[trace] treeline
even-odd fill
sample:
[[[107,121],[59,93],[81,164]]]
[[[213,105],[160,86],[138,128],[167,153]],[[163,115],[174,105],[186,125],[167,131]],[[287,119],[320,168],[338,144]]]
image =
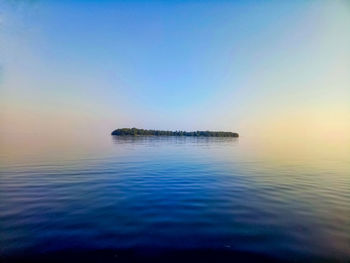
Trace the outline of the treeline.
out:
[[[112,135],[121,136],[190,136],[217,137],[239,137],[238,133],[229,132],[217,131],[194,131],[190,132],[182,131],[173,131],[155,130],[151,130],[132,128],[120,128],[122,129],[117,129],[112,132]]]

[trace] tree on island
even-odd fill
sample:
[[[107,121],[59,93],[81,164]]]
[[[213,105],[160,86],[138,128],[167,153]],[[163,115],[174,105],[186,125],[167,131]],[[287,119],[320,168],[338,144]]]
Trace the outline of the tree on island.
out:
[[[207,137],[239,137],[238,133],[231,132],[217,131],[194,131],[190,132],[182,131],[175,131],[153,130],[142,129],[132,128],[121,128],[114,130],[111,134],[111,135],[122,136],[186,136]]]

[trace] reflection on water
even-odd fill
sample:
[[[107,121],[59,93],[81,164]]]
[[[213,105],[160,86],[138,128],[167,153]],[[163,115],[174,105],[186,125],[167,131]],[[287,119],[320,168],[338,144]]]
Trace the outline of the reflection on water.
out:
[[[164,256],[171,257],[174,262],[186,260],[209,260],[230,261],[234,259],[248,260],[319,262],[347,262],[350,258],[350,175],[350,164],[344,151],[326,155],[326,149],[319,149],[323,154],[313,154],[304,147],[292,147],[276,150],[276,145],[253,143],[244,138],[148,137],[107,137],[92,141],[76,142],[20,147],[23,143],[8,145],[1,150],[0,199],[0,252],[2,260],[41,260],[45,261],[82,259],[94,261],[139,260],[149,259],[164,262]]]
[[[203,146],[201,145],[215,146],[216,143],[238,143],[238,138],[232,137],[203,137],[171,136],[111,136],[111,137],[115,144],[124,144],[122,143],[130,144],[144,144],[148,145],[150,144],[166,142],[170,144],[186,144],[190,143],[194,146]]]

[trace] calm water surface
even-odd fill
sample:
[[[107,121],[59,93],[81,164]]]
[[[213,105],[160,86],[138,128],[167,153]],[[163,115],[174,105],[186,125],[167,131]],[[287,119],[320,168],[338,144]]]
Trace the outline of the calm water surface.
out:
[[[231,138],[133,137],[117,138],[106,136],[97,142],[87,145],[71,143],[69,147],[59,145],[37,145],[34,150],[24,143],[1,150],[0,199],[0,253],[2,261],[64,261],[76,259],[111,262],[139,260],[159,260],[164,263],[168,259],[203,262],[212,260],[229,261],[236,259],[247,261],[336,262],[350,262],[350,160],[348,155],[337,156],[328,152],[323,155],[307,154],[304,148],[294,149],[286,147],[275,151],[273,145],[261,147],[249,144],[246,138],[235,139]]]

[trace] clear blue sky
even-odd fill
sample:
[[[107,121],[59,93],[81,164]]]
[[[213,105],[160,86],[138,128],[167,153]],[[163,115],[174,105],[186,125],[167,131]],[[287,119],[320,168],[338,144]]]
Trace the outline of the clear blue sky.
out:
[[[0,91],[2,108],[0,118],[9,133],[59,127],[64,131],[88,129],[92,131],[107,132],[116,127],[132,127],[193,130],[201,129],[230,130],[253,135],[264,125],[288,131],[290,126],[280,125],[287,119],[290,125],[303,125],[312,132],[328,127],[329,131],[343,134],[345,129],[350,129],[346,122],[350,112],[350,5],[348,1],[10,1],[0,0],[0,52],[1,74]]]

